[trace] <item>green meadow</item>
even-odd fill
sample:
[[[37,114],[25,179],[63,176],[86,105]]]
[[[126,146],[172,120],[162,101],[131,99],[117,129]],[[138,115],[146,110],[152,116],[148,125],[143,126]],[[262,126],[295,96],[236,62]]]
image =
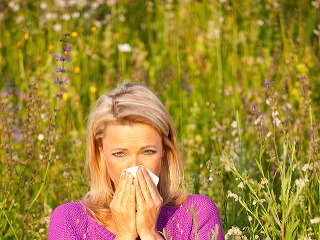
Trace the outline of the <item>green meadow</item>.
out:
[[[0,2],[0,239],[46,239],[50,216],[55,207],[65,202],[81,200],[90,187],[84,170],[86,117],[96,99],[121,83],[140,82],[150,87],[164,103],[173,119],[179,136],[181,153],[185,164],[184,186],[192,193],[200,193],[211,197],[218,206],[223,224],[225,239],[260,239],[303,240],[320,239],[320,162],[319,139],[320,99],[320,0],[157,0],[153,1],[133,0],[5,0]]]

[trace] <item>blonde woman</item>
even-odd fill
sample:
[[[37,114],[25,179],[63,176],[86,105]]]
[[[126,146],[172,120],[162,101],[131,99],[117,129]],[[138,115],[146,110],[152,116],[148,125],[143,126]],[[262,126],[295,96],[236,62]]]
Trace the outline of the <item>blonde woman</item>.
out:
[[[90,177],[90,190],[83,201],[63,204],[57,207],[51,216],[49,230],[49,239],[143,239],[194,239],[211,239],[213,235],[219,240],[223,239],[221,220],[215,204],[210,198],[202,195],[189,195],[179,187],[182,179],[183,172],[182,161],[179,154],[176,134],[172,119],[156,95],[143,85],[129,83],[123,85],[98,99],[88,119],[87,132],[86,166]],[[136,174],[125,169],[136,166]],[[197,223],[195,228],[193,212],[196,211]],[[158,178],[159,182],[154,182]]]

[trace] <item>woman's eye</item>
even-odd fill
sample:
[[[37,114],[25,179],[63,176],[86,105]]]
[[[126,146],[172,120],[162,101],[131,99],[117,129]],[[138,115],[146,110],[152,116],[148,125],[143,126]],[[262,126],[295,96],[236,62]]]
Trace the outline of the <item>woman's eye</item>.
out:
[[[124,155],[124,153],[122,152],[116,152],[112,154],[113,156],[118,157],[123,157]]]
[[[157,152],[154,150],[146,150],[143,152],[147,155],[152,155],[153,154]]]

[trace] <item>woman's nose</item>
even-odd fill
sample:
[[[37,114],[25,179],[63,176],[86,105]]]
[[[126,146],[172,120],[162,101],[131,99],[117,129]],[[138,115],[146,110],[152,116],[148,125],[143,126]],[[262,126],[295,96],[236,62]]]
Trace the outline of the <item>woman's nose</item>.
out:
[[[139,156],[133,155],[131,159],[131,166],[136,166],[140,165],[140,163],[138,157]]]

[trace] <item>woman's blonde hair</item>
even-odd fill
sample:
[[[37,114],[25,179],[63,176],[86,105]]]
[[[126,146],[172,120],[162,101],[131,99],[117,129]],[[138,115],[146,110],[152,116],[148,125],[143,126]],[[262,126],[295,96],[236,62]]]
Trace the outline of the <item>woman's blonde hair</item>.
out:
[[[86,194],[84,203],[95,219],[103,225],[106,225],[106,221],[110,216],[110,205],[115,189],[113,184],[108,174],[106,163],[99,150],[105,130],[108,124],[132,124],[137,123],[148,124],[158,131],[162,138],[164,153],[162,160],[158,189],[163,199],[163,203],[169,205],[179,205],[186,199],[187,193],[179,187],[183,177],[183,170],[182,161],[178,150],[177,137],[172,119],[161,102],[154,93],[145,86],[133,83],[128,83],[120,86],[107,94],[100,97],[95,104],[93,109],[88,118],[86,137],[87,142],[86,149],[86,168],[90,181],[90,191]]]

